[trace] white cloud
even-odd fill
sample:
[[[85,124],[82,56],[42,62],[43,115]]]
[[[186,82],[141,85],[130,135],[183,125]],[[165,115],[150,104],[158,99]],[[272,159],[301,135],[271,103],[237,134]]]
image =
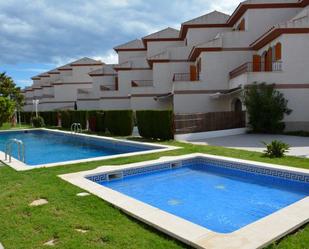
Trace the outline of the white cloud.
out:
[[[118,62],[118,56],[116,52],[112,50],[109,50],[105,55],[101,56],[96,56],[92,58],[96,60],[101,60],[103,62],[107,64],[117,64]]]

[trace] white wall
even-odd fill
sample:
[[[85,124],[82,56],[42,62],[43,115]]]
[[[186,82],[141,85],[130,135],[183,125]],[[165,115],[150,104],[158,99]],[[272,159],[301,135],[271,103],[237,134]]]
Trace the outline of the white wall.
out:
[[[245,62],[250,61],[252,56],[250,51],[225,51],[221,52],[203,52],[201,55],[201,62],[202,68],[201,72],[200,77],[202,84],[210,90],[213,89],[229,89],[229,72]]]
[[[210,96],[213,94],[175,94],[174,97],[174,112],[177,113],[201,113],[212,112],[231,111],[231,99],[229,98],[215,99]]]

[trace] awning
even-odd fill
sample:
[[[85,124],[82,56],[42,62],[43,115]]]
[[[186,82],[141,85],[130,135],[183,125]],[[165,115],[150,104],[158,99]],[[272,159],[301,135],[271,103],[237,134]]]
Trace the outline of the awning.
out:
[[[241,87],[237,87],[237,88],[230,89],[225,91],[218,92],[211,95],[209,96],[212,98],[217,99],[222,97],[226,97],[232,95],[242,92],[243,89]]]
[[[174,93],[168,92],[170,93],[162,94],[158,95],[154,97],[154,100],[157,101],[162,101],[166,100],[174,95],[172,94]]]

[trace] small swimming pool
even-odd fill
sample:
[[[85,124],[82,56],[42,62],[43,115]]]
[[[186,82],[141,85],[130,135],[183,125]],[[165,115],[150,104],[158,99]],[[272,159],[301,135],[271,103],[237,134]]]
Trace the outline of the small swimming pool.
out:
[[[194,154],[172,157],[165,157],[155,160],[111,167],[99,167],[92,170],[60,175],[61,178],[101,198],[134,217],[189,245],[197,248],[232,249],[262,248],[303,225],[309,220],[309,170],[224,157],[196,153]]]
[[[31,167],[68,162],[75,162],[88,159],[99,159],[110,158],[111,156],[124,155],[128,155],[134,153],[145,152],[149,152],[166,148],[167,147],[134,142],[132,142],[109,138],[104,138],[96,136],[91,136],[80,134],[74,134],[67,132],[47,130],[48,129],[41,129],[38,130],[0,132],[0,151],[5,152],[5,145],[8,140],[15,138],[21,140],[25,146],[25,165]],[[14,158],[17,158],[17,146],[15,146],[12,154]]]
[[[141,168],[125,170],[108,175],[100,175],[101,179],[92,176],[88,178],[99,184],[177,216],[216,232],[221,233],[231,233],[249,224],[269,215],[302,199],[309,195],[309,177],[304,181],[298,181],[277,171],[266,173],[257,168],[214,160],[206,159],[201,157],[192,159]]]

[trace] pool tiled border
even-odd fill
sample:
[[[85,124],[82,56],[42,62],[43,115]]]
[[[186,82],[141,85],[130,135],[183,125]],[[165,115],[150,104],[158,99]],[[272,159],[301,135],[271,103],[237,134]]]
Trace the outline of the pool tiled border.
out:
[[[146,172],[144,168],[148,166],[148,170],[161,170],[155,166],[163,164],[163,168],[173,162],[198,158],[202,160],[212,161],[216,163],[220,162],[219,166],[225,167],[229,164],[235,166],[235,168],[248,172],[252,172],[252,167],[256,170],[252,173],[262,174],[299,181],[308,181],[309,170],[244,160],[210,155],[204,154],[197,153],[188,155],[173,157],[163,157],[157,160],[150,161],[118,166],[103,166],[93,170],[61,175],[59,177],[101,198],[134,217],[179,240],[196,248],[219,249],[246,249],[261,248],[291,232],[309,221],[309,196],[274,213],[248,225],[238,230],[228,234],[217,233],[154,207],[106,187],[98,184],[92,180],[100,181],[105,178],[107,173],[123,172],[128,172],[133,174]],[[300,177],[302,174],[304,178]]]
[[[62,162],[34,165],[30,166],[20,161],[13,157],[10,164],[8,160],[5,160],[5,153],[0,150],[0,161],[18,171],[23,171],[41,168],[60,166],[72,164],[82,163],[86,162],[97,161],[112,159],[124,157],[142,155],[147,154],[156,153],[178,149],[180,148],[178,147],[165,145],[152,143],[140,142],[126,140],[122,139],[118,139],[110,137],[99,136],[79,133],[73,133],[68,131],[64,131],[51,129],[41,128],[31,129],[7,130],[0,131],[0,132],[9,132],[39,130],[48,131],[57,133],[62,134],[74,135],[75,136],[93,138],[110,142],[120,142],[124,144],[128,144],[136,146],[150,146],[155,148],[151,150],[149,150],[136,152],[132,152],[114,155],[89,158],[85,159],[78,160],[74,160]]]

